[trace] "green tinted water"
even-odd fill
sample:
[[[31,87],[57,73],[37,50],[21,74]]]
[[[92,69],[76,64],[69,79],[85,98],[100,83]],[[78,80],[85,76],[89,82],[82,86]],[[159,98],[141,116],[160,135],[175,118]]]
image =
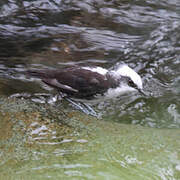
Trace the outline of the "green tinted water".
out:
[[[140,180],[151,179],[180,179],[180,143],[179,139],[180,133],[179,129],[159,129],[147,128],[136,125],[126,125],[103,121],[103,119],[96,119],[77,112],[61,111],[56,114],[54,113],[60,110],[53,107],[43,106],[39,107],[38,105],[32,104],[25,101],[18,100],[18,103],[10,100],[5,100],[1,106],[1,115],[0,128],[1,126],[0,145],[1,150],[0,159],[0,167],[1,171],[0,175],[0,179],[110,179],[114,180],[119,179],[136,179]],[[11,112],[6,112],[10,106]]]

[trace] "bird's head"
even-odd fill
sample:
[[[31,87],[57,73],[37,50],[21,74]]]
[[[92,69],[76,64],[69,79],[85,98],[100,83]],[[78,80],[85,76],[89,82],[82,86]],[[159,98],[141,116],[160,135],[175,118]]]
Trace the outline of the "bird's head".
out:
[[[113,71],[114,76],[118,79],[119,77],[123,77],[126,81],[129,86],[136,89],[137,90],[144,95],[146,94],[143,91],[143,85],[141,77],[132,69],[126,65],[124,64],[122,65],[116,66],[118,67],[114,70]]]

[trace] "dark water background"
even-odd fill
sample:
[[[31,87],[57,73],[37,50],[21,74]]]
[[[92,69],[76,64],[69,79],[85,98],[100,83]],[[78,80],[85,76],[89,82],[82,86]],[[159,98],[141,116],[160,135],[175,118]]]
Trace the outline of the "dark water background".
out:
[[[124,62],[137,71],[142,77],[144,82],[145,90],[153,96],[145,98],[136,93],[123,97],[119,97],[115,101],[105,102],[101,102],[96,108],[103,114],[105,119],[110,119],[122,123],[127,123],[140,124],[144,126],[157,127],[180,128],[180,103],[179,99],[180,95],[180,2],[177,0],[150,0],[146,1],[140,0],[132,1],[108,0],[92,1],[94,0],[78,1],[47,0],[15,1],[16,0],[7,1],[3,0],[0,4],[0,79],[1,95],[10,95],[15,93],[28,92],[40,92],[44,91],[40,85],[31,81],[24,75],[24,71],[30,68],[61,68],[65,66],[76,64],[89,65],[87,64],[99,65],[103,67],[110,68],[114,66],[119,62]]]

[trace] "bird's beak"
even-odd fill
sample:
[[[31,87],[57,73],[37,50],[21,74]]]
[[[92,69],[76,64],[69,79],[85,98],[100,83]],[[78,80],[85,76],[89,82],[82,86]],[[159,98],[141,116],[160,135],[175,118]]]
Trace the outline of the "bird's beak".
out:
[[[138,89],[138,90],[142,95],[147,96],[147,95],[142,89]]]

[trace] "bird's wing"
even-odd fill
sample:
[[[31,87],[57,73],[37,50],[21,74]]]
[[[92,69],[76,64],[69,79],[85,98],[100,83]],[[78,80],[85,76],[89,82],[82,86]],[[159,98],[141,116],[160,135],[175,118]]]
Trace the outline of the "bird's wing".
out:
[[[61,83],[56,80],[58,79],[53,78],[55,79],[43,79],[43,83],[44,81],[45,83],[57,88],[63,89],[69,91],[77,93],[79,91],[67,85]]]
[[[84,96],[89,96],[98,93],[103,93],[107,88],[107,84],[106,77],[96,72],[93,72],[89,70],[78,68],[71,68],[59,71],[58,71],[54,74],[54,78],[46,78],[42,79],[45,83],[58,89],[63,92],[73,94],[80,94]]]
[[[72,69],[72,71],[62,71],[56,75],[56,78],[59,83],[69,86],[74,89],[78,90],[79,91],[84,91],[93,90],[97,89],[97,90],[101,88],[106,88],[103,86],[106,86],[106,77],[96,72],[93,72],[89,70],[78,68],[80,69]]]
[[[37,70],[39,71],[33,70],[29,70],[28,73],[29,74],[33,76],[39,77],[45,83],[65,93],[70,94],[79,94],[83,96],[91,96],[97,93],[103,93],[109,86],[109,81],[107,81],[107,79],[106,75],[102,75],[101,73],[96,72],[86,69],[84,69],[80,67],[69,67],[71,68],[67,68],[59,70]]]

